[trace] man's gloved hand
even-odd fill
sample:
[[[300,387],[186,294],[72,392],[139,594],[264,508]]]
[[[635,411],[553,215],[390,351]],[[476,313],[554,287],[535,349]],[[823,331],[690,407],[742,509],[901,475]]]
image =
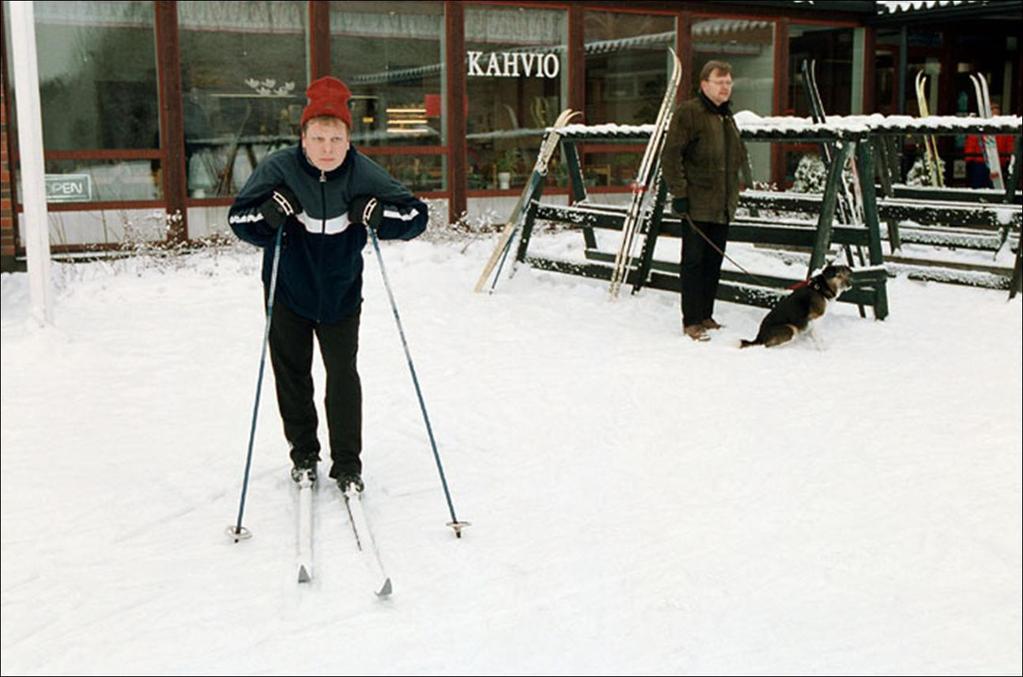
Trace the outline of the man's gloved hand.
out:
[[[296,216],[303,211],[298,199],[287,186],[281,185],[274,190],[269,198],[260,206],[259,210],[270,230],[274,232],[284,224],[290,216]]]
[[[674,198],[672,202],[672,210],[674,214],[681,216],[689,212],[689,203],[688,198]]]
[[[366,227],[374,229],[378,228],[383,218],[383,205],[375,197],[369,196],[359,196],[352,200],[348,214],[349,220],[353,223],[364,224]]]

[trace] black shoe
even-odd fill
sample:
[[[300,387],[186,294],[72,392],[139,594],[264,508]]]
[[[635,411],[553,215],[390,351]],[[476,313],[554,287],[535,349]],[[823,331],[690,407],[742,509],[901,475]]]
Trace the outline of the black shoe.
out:
[[[307,474],[310,482],[314,484],[317,480],[317,470],[316,459],[313,460],[296,464],[291,470],[291,479],[297,483],[301,482],[303,474]]]
[[[338,487],[343,494],[347,494],[351,492],[360,493],[364,490],[364,484],[359,474],[347,473],[337,477],[337,483]]]

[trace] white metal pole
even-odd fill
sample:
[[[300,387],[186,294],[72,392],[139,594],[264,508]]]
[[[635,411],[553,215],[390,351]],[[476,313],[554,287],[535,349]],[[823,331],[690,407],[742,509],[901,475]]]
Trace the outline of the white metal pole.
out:
[[[48,218],[45,189],[42,128],[33,3],[29,1],[15,1],[10,3],[12,60],[15,88],[23,213],[22,229],[26,250],[32,312],[38,322],[51,325],[53,320]]]

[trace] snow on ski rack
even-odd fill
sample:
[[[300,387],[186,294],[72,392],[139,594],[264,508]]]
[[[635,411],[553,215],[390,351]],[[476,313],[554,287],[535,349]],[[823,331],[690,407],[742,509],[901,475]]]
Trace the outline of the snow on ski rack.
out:
[[[950,133],[1019,134],[1023,128],[1023,116],[998,116],[989,118],[946,116],[931,116],[924,119],[905,115],[886,116],[878,114],[871,115],[831,116],[823,123],[814,123],[811,118],[776,116],[762,117],[750,111],[740,111],[733,117],[744,139],[768,138],[789,139],[839,138],[872,134],[919,134]],[[557,129],[562,138],[613,139],[640,139],[649,137],[654,128],[653,124],[635,125],[603,124],[596,125],[571,124]]]

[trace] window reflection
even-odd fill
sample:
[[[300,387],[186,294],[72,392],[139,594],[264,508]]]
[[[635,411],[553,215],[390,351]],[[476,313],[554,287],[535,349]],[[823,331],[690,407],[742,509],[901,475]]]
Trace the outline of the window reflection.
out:
[[[446,156],[442,154],[380,154],[374,153],[370,155],[372,160],[386,169],[391,176],[415,193],[443,190],[446,183]]]
[[[655,122],[669,76],[670,60],[667,49],[675,47],[675,21],[674,17],[587,11],[584,20],[584,31],[586,70],[586,119],[588,124],[645,124]]]
[[[668,48],[674,48],[676,43],[675,17],[587,10],[584,16],[584,29],[586,120],[588,124],[623,124],[634,125],[651,124],[656,120],[670,75],[671,61]],[[627,186],[636,178],[643,151],[625,150],[607,144],[606,149],[585,153],[583,157],[583,174],[588,187]],[[586,144],[591,148],[600,148],[602,144]]]
[[[694,20],[691,27],[693,59],[690,69],[694,75],[692,97],[699,91],[699,72],[709,60],[718,60],[730,63],[733,69],[732,111],[748,110],[762,116],[773,115],[774,75],[774,35],[775,25],[773,21],[754,19],[708,18]],[[770,177],[770,143],[752,143],[747,145],[755,181],[768,181]]]
[[[442,145],[444,141],[442,74],[443,70],[443,3],[424,2],[335,2],[331,4],[331,73],[346,82],[352,93],[353,142],[360,147],[394,145]]]
[[[826,116],[851,114],[852,108],[853,72],[853,29],[816,25],[802,25],[790,24],[788,29],[789,39],[789,79],[788,103],[784,114],[810,118],[811,113],[807,89],[802,76],[803,62],[814,69],[820,98]],[[795,144],[784,146],[784,185],[799,181],[797,171],[804,157],[818,158],[820,151],[817,144]]]
[[[306,57],[306,2],[297,1],[224,3],[184,1],[178,3],[180,37],[187,182],[190,196],[198,198],[233,195],[239,190],[254,168],[269,152],[297,142],[307,80]]]
[[[467,171],[470,190],[507,190],[523,187],[529,175],[545,128],[552,124],[565,105],[567,17],[565,11],[504,7],[465,7],[465,40],[467,55]]]
[[[816,78],[825,113],[829,115],[847,115],[851,113],[852,97],[853,29],[806,25],[789,25],[789,105],[791,113],[801,117],[810,116],[807,94],[802,82],[801,70],[803,61],[813,61],[816,65]]]
[[[159,148],[159,122],[153,6],[151,2],[35,2],[34,6],[43,128],[47,150],[151,149]]]

